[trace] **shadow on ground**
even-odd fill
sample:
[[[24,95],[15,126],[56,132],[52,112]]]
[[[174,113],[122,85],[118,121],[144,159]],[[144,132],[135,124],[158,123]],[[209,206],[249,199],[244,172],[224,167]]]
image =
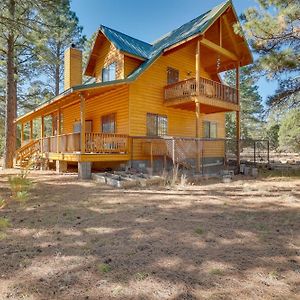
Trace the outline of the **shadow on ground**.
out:
[[[36,183],[31,193],[32,198],[24,208],[14,204],[1,211],[0,216],[8,217],[14,226],[7,232],[7,238],[0,242],[1,277],[0,282],[5,297],[9,299],[116,299],[238,299],[273,299],[277,297],[295,299],[299,290],[300,262],[299,238],[300,224],[299,187],[279,187],[272,192],[257,188],[246,188],[242,185],[230,186],[215,185],[183,190],[169,190],[165,188],[148,190],[117,190],[87,182],[78,182],[74,176],[54,176],[44,178],[34,178]],[[7,193],[7,186],[0,187],[0,194]]]

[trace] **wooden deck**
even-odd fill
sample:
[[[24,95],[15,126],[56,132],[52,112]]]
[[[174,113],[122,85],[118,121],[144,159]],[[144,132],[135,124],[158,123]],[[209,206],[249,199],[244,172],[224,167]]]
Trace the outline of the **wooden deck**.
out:
[[[45,158],[52,160],[73,161],[87,162],[91,161],[95,162],[100,161],[124,161],[129,160],[129,138],[127,135],[115,134],[93,133],[85,133],[85,149],[81,149],[81,133],[71,133],[69,134],[64,134],[46,137],[42,139],[32,140],[27,143],[16,152],[16,164],[23,166],[30,160],[30,158],[37,154]]]
[[[206,113],[209,113],[223,111],[239,111],[238,94],[237,90],[231,87],[209,79],[200,78],[199,88],[196,84],[196,79],[192,78],[187,80],[182,81],[169,85],[164,88],[164,105],[169,106],[194,110],[194,104],[197,99],[202,105]]]

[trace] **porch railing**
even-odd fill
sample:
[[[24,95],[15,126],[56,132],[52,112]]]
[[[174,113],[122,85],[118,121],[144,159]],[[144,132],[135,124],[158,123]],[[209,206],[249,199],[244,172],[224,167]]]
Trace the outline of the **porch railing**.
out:
[[[209,79],[200,78],[199,89],[199,95],[201,95],[209,98],[213,98],[227,102],[238,104],[237,90],[231,87]],[[187,80],[182,81],[169,85],[164,88],[165,96],[165,101],[189,97],[193,96],[197,96],[197,92],[196,79],[192,78]]]
[[[128,153],[128,135],[115,134],[93,133],[85,133],[85,153],[97,153],[101,154],[118,153]],[[43,152],[62,153],[72,153],[81,151],[81,133],[71,133],[69,134],[64,134],[56,136],[52,136],[43,138],[41,142],[42,147],[41,148]]]

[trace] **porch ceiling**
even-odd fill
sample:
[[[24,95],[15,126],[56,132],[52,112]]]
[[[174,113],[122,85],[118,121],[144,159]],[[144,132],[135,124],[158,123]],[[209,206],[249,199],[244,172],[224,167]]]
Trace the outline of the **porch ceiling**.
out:
[[[17,118],[14,122],[21,123],[26,123],[32,120],[40,117],[49,115],[58,110],[58,109],[62,109],[68,106],[73,105],[80,102],[80,93],[84,96],[86,100],[90,99],[96,96],[100,96],[108,92],[119,89],[127,84],[125,83],[121,84],[101,86],[72,91],[72,90],[66,92],[60,95],[44,104],[41,105],[35,109],[24,115]]]

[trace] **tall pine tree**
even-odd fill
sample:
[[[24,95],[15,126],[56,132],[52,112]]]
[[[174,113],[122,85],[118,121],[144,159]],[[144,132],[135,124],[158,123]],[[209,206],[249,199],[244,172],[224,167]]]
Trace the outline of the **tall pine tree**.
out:
[[[300,78],[299,74],[300,68],[300,56],[299,52],[300,46],[300,7],[299,0],[258,0],[259,7],[255,8],[249,8],[241,17],[245,33],[254,51],[258,54],[258,58],[255,63],[256,70],[261,74],[265,75],[270,79],[278,80],[279,85],[274,95],[269,98],[268,103],[271,107],[284,105],[290,108],[299,106],[300,102]],[[241,31],[239,25],[235,25],[237,33]]]
[[[261,138],[260,134],[263,123],[262,119],[263,111],[262,99],[258,91],[258,87],[255,82],[254,77],[252,76],[250,68],[245,67],[240,69],[240,94],[241,116],[241,139],[254,139]],[[235,117],[232,113],[227,113],[226,118],[226,137],[235,139],[235,133],[236,129],[235,122]],[[224,81],[229,85],[234,87],[236,83],[235,76],[235,71],[229,71],[225,73]]]
[[[64,52],[71,44],[75,44],[77,47],[82,48],[86,40],[82,33],[83,28],[79,25],[79,21],[75,13],[71,11],[70,4],[70,0],[61,0],[59,4],[55,7],[54,11],[45,14],[43,17],[45,23],[54,25],[52,27],[48,27],[44,33],[44,37],[43,44],[38,53],[41,68],[46,77],[46,83],[53,95],[58,95],[62,90],[62,86],[64,70]]]

